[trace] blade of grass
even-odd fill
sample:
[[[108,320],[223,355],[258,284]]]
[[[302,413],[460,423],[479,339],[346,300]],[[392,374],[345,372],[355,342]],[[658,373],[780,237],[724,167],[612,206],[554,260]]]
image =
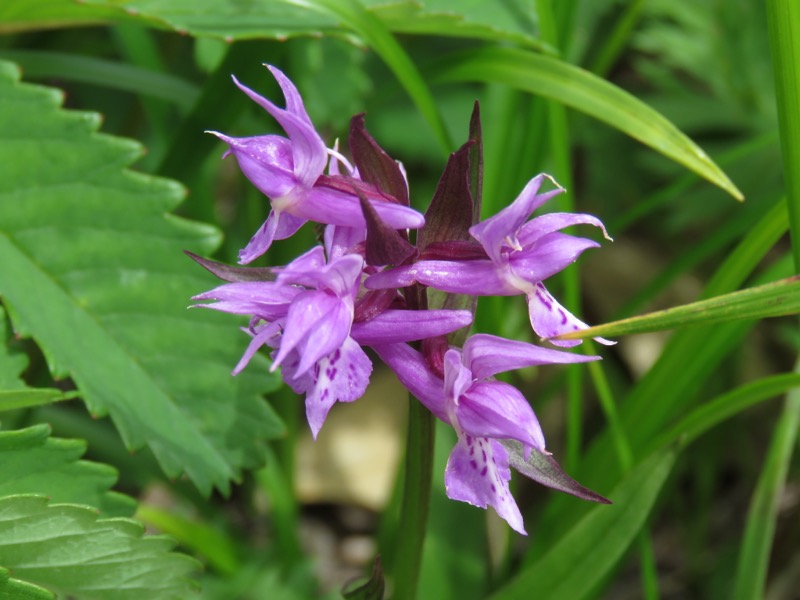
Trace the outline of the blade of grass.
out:
[[[647,447],[646,453],[676,442],[680,443],[682,449],[712,428],[727,419],[759,403],[786,393],[793,388],[800,386],[800,373],[786,373],[762,378],[745,384],[711,399],[691,412],[662,434],[656,437]]]
[[[97,85],[164,100],[174,104],[183,112],[188,112],[198,95],[198,89],[193,85],[177,77],[114,61],[59,52],[32,50],[5,50],[0,52],[0,58],[15,62],[21,66],[28,78],[56,78]]]
[[[789,394],[772,436],[769,449],[749,508],[743,541],[740,549],[733,596],[735,600],[747,600],[763,598],[769,563],[779,510],[780,499],[786,484],[786,479],[789,467],[794,451],[800,419],[800,389],[796,389]]]
[[[680,328],[696,325],[707,325],[736,320],[751,320],[790,315],[800,313],[800,275],[789,278],[692,303],[596,326],[583,330],[566,333],[552,338],[558,340],[584,339],[601,336],[615,337]]]
[[[429,72],[434,80],[446,82],[461,81],[499,82],[549,98],[601,120],[660,152],[717,185],[740,201],[744,196],[721,169],[697,146],[662,115],[620,88],[578,67],[551,57],[513,48],[483,47],[476,49],[446,55],[430,66]]]
[[[622,556],[642,529],[671,470],[675,457],[673,451],[662,451],[652,455],[638,465],[609,495],[615,504],[596,506],[551,547],[541,559],[524,569],[506,585],[491,596],[491,600],[528,600],[532,598],[566,598],[577,600],[584,597],[598,585]]]
[[[778,503],[785,484],[800,424],[800,390],[796,389],[789,393],[778,421],[756,489],[751,502],[739,558],[734,594],[735,600],[746,600],[763,597],[769,562],[778,514]],[[775,80],[782,154],[795,273],[800,272],[800,176],[796,169],[800,156],[800,66],[800,6],[795,0],[768,0],[766,4],[770,44]],[[800,370],[800,362],[795,370]]]

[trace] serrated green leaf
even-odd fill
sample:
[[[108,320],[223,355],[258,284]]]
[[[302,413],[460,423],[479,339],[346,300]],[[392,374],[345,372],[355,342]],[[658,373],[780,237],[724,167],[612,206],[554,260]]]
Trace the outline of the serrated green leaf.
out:
[[[587,515],[575,524],[540,560],[521,571],[518,576],[492,596],[492,600],[506,600],[538,598],[567,598],[575,600],[585,597],[609,572],[630,546],[643,526],[674,463],[675,453],[671,450],[661,450],[641,462],[609,495],[614,504],[597,506]]]
[[[263,38],[284,40],[291,37],[342,33],[337,18],[331,15],[308,10],[297,0],[257,0],[245,3],[234,0],[87,0],[87,4],[107,10],[117,9],[126,18],[134,17],[158,23],[162,26],[194,35],[219,37],[228,40]],[[531,47],[539,47],[535,14],[525,0],[509,0],[500,4],[476,0],[465,2],[461,0],[399,0],[391,3],[380,0],[365,0],[360,3],[390,30],[397,33],[470,37],[491,40],[511,41]]]
[[[737,320],[752,320],[796,314],[800,311],[800,275],[778,281],[684,305],[560,335],[551,339],[566,340],[583,339],[600,336],[620,336],[680,328],[695,325],[705,325]]]
[[[209,275],[185,257],[183,248],[209,255],[221,239],[216,229],[165,214],[179,203],[185,193],[176,182],[149,177],[125,169],[142,151],[133,141],[97,134],[98,115],[61,110],[59,91],[18,83],[18,69],[0,62],[0,206],[0,291],[18,334],[33,337],[41,347],[55,376],[72,376],[93,415],[110,415],[129,448],[148,444],[170,477],[185,472],[205,494],[214,486],[225,492],[241,470],[263,462],[263,441],[283,432],[278,418],[258,394],[277,386],[277,379],[269,375],[263,358],[238,378],[230,378],[230,369],[246,345],[246,337],[210,311],[186,311],[190,297],[217,284]]]
[[[0,304],[0,412],[42,405],[71,397],[71,394],[65,394],[62,390],[51,388],[29,388],[19,376],[28,364],[27,356],[18,352],[12,352],[8,345],[8,334],[6,322],[6,313]]]
[[[42,588],[11,577],[7,569],[0,568],[0,600],[53,600],[56,596],[51,592]]]
[[[187,556],[172,552],[174,542],[163,536],[143,536],[144,528],[140,523],[123,518],[99,519],[96,511],[88,507],[68,504],[48,504],[47,498],[36,496],[12,496],[0,499],[0,565],[10,570],[16,579],[83,600],[139,600],[182,599],[187,597],[193,585],[188,576],[199,568],[199,563]]]
[[[107,465],[79,460],[86,450],[86,444],[80,440],[55,439],[50,437],[50,426],[38,425],[26,429],[14,431],[0,431],[0,460],[3,475],[0,481],[0,496],[27,494],[42,494],[59,503],[76,503],[97,506],[106,516],[132,516],[136,503],[132,498],[109,491],[119,475],[115,469]]]
[[[435,80],[444,82],[461,81],[494,82],[503,84],[557,101],[567,106],[583,112],[616,128],[693,171],[740,200],[744,197],[722,170],[695,144],[662,115],[624,90],[578,67],[555,58],[519,49],[506,47],[485,47],[447,55],[437,61],[430,71]]]
[[[12,33],[56,28],[95,25],[108,21],[113,18],[118,20],[126,17],[110,7],[88,7],[70,0],[4,0],[0,5],[0,34]]]

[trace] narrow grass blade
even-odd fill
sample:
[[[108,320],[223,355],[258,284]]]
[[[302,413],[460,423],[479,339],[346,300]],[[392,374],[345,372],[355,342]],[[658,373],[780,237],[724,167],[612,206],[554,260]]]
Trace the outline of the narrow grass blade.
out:
[[[754,320],[772,317],[785,316],[800,312],[800,275],[775,282],[676,307],[560,335],[551,339],[562,340],[584,339],[600,336],[618,336],[681,328],[693,325],[705,325],[737,320]]]
[[[761,475],[752,499],[748,514],[743,543],[740,549],[734,595],[734,600],[749,600],[755,598],[763,598],[765,585],[778,514],[780,499],[784,488],[789,467],[794,451],[800,419],[800,390],[796,389],[789,394],[773,435]]]
[[[614,504],[597,506],[567,532],[541,559],[522,571],[518,576],[492,596],[491,600],[528,600],[532,598],[566,598],[578,600],[594,589],[616,564],[637,537],[651,512],[657,497],[671,470],[675,457],[674,451],[663,450],[652,455],[639,464],[609,495]]]
[[[578,67],[552,57],[512,48],[484,47],[443,56],[431,69],[432,79],[445,82],[462,81],[495,82],[504,84],[555,100],[603,121],[669,157],[723,189],[739,201],[744,196],[722,170],[695,144],[662,115],[624,90]]]

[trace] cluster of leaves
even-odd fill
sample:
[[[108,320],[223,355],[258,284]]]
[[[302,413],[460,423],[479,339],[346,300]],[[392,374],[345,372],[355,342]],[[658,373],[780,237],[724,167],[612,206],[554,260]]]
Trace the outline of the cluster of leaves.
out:
[[[793,212],[780,173],[781,153],[761,3],[613,2],[5,0],[0,5],[0,598],[186,598],[199,578],[204,598],[310,597],[316,587],[298,540],[298,505],[291,492],[297,404],[257,357],[249,370],[232,380],[229,368],[236,363],[244,341],[223,315],[185,309],[190,297],[215,285],[181,251],[230,260],[264,214],[264,202],[239,182],[219,178],[218,144],[204,129],[262,133],[268,125],[257,120],[228,77],[264,82],[260,62],[282,65],[303,90],[314,123],[335,135],[351,114],[370,108],[370,128],[430,188],[411,191],[424,197],[434,186],[476,96],[481,96],[485,142],[484,214],[494,214],[514,197],[531,171],[548,170],[577,197],[581,211],[601,215],[620,246],[629,237],[659,243],[647,267],[619,280],[603,269],[600,289],[590,276],[583,289],[593,320],[636,314],[689,273],[707,279],[701,296],[713,300],[641,321],[625,321],[601,331],[607,337],[694,323],[699,326],[675,333],[638,377],[626,357],[624,340],[602,365],[589,366],[595,396],[602,411],[588,411],[582,399],[587,386],[575,368],[567,371],[566,471],[611,498],[612,508],[552,495],[530,507],[532,540],[522,553],[503,548],[487,561],[486,525],[480,512],[449,504],[434,492],[420,585],[428,597],[591,598],[609,586],[631,548],[638,544],[644,594],[653,595],[657,585],[658,509],[694,533],[684,543],[684,555],[707,558],[697,573],[680,574],[707,598],[758,597],[764,591],[775,525],[794,445],[798,398],[790,396],[773,432],[748,431],[735,416],[800,384],[784,358],[767,363],[759,371],[737,368],[764,354],[751,349],[753,319],[797,312],[794,279],[724,298],[747,284],[749,287],[790,276],[791,252],[782,240]],[[724,540],[739,557],[721,570],[734,583],[706,580],[705,571],[719,570],[723,553],[709,555],[711,520],[731,460],[742,500]],[[236,505],[239,520],[265,516],[250,504],[264,490],[270,498],[271,546],[259,554],[243,528],[224,518],[214,491],[249,497]],[[121,471],[120,489],[141,496],[158,480],[192,513],[159,509],[144,500],[137,517],[168,532],[207,565],[207,574],[168,538],[146,535],[133,517],[138,505],[129,496],[110,491]],[[501,299],[480,306],[477,328],[506,336],[526,315]],[[391,572],[393,540],[399,535],[389,506],[379,535],[386,568]],[[771,329],[771,347],[796,356],[796,330]],[[575,271],[559,282],[575,306],[583,291]],[[381,597],[381,578],[348,592],[353,597]],[[271,259],[277,265],[296,252],[278,245]],[[773,565],[776,590],[791,553]],[[681,486],[691,489],[692,507],[679,503]],[[113,466],[81,460],[88,443],[93,457]],[[437,443],[438,465],[451,444]],[[717,158],[736,183],[695,142]]]

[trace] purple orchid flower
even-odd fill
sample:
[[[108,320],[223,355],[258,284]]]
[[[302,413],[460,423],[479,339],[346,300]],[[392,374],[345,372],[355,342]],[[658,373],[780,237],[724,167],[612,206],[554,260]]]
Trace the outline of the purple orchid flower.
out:
[[[601,221],[589,214],[551,213],[528,220],[534,211],[555,195],[562,192],[562,188],[539,194],[539,188],[547,175],[540,174],[529,182],[513,203],[495,215],[471,227],[468,232],[479,243],[441,244],[423,253],[422,259],[413,264],[383,271],[368,278],[364,285],[369,289],[404,287],[416,282],[447,292],[479,296],[526,294],[531,327],[544,340],[559,334],[588,327],[557,302],[541,282],[560,271],[576,260],[584,250],[600,246],[595,241],[563,234],[559,231],[572,225],[587,224],[599,227],[606,239],[610,239]],[[579,341],[552,341],[559,346],[575,346]],[[596,338],[600,343],[611,344],[608,340]]]
[[[231,137],[215,131],[208,131],[230,145],[225,155],[233,154],[245,176],[271,200],[271,210],[268,218],[239,255],[239,263],[247,264],[266,252],[274,240],[289,238],[307,221],[355,227],[365,222],[357,195],[317,183],[328,163],[329,155],[344,162],[344,157],[334,150],[328,150],[312,124],[297,88],[281,71],[267,64],[283,92],[287,108],[282,109],[233,78],[236,85],[277,120],[288,136],[268,135],[239,138]],[[394,202],[375,200],[379,195],[375,194],[371,198],[376,210],[387,223],[398,229],[421,227],[424,223],[422,215],[410,208]]]
[[[417,340],[452,332],[471,323],[472,315],[467,311],[412,311],[393,309],[384,310],[369,320],[354,323],[355,305],[364,266],[363,258],[355,254],[346,254],[326,262],[323,247],[317,246],[285,267],[274,269],[277,274],[276,281],[245,281],[226,284],[192,298],[196,300],[215,300],[213,304],[197,305],[235,314],[253,315],[247,331],[254,337],[232,373],[237,374],[246,366],[259,348],[265,345],[274,348],[272,372],[282,365],[282,378],[293,390],[306,395],[306,414],[315,439],[334,403],[355,401],[365,393],[373,365],[360,345],[387,344]]]
[[[448,349],[444,357],[444,379],[438,377],[429,367],[423,355],[405,344],[379,345],[373,346],[381,359],[393,369],[404,386],[441,420],[453,426],[458,436],[458,441],[449,458],[445,474],[446,492],[449,498],[485,508],[489,505],[519,533],[526,534],[521,514],[509,490],[510,470],[509,454],[500,440],[515,440],[521,444],[527,457],[532,451],[546,454],[544,436],[533,410],[520,391],[509,384],[494,380],[493,376],[500,372],[536,365],[586,362],[600,357],[571,354],[485,334],[476,334],[467,340],[462,350]]]

